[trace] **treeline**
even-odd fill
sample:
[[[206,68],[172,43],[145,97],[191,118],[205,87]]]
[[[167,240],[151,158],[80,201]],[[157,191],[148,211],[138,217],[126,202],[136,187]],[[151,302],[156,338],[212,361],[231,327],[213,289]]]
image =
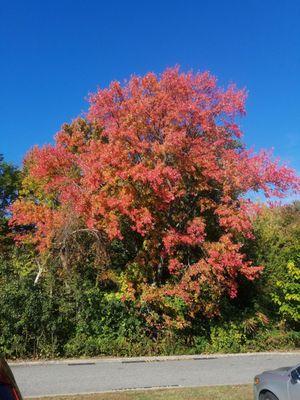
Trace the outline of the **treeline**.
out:
[[[35,147],[27,154],[21,171],[0,159],[1,210],[0,215],[0,350],[10,357],[52,357],[94,355],[125,355],[224,352],[294,348],[299,345],[300,291],[300,202],[282,206],[269,206],[256,203],[248,197],[249,192],[260,193],[271,199],[299,192],[300,182],[295,172],[273,160],[269,152],[252,153],[241,140],[242,134],[235,118],[244,114],[245,93],[231,85],[225,89],[217,87],[215,78],[208,73],[181,73],[177,67],[157,76],[151,73],[141,77],[134,76],[123,86],[116,82],[92,96],[87,115],[63,126],[57,134],[53,145]]]
[[[58,273],[61,261],[58,257],[47,261],[50,266],[35,283],[40,267],[39,258],[31,245],[15,245],[12,230],[9,226],[10,213],[8,207],[15,199],[20,188],[20,171],[5,162],[2,157],[0,166],[1,196],[0,317],[0,351],[12,358],[29,357],[55,357],[70,356],[171,354],[209,352],[231,352],[255,350],[290,349],[300,346],[299,322],[300,318],[300,202],[295,202],[289,205],[264,208],[255,219],[254,226],[255,240],[250,240],[245,244],[249,257],[264,268],[260,278],[254,281],[240,280],[238,297],[232,300],[224,297],[219,315],[209,319],[199,315],[184,329],[155,329],[144,319],[143,311],[135,307],[133,302],[123,301],[119,294],[117,285],[99,278],[97,270],[94,266],[93,254],[88,251],[92,243],[88,237],[81,237],[80,246],[86,257],[83,265],[78,254],[78,266],[75,261],[71,271]],[[120,258],[125,257],[125,249],[114,246],[111,256],[116,265],[121,262]]]

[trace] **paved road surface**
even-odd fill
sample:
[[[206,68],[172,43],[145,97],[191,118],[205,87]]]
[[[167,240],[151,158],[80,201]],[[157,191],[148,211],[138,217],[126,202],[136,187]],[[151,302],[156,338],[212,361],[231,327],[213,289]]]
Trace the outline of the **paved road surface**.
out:
[[[20,388],[24,396],[38,396],[100,392],[136,388],[165,387],[181,387],[229,384],[246,384],[252,382],[254,375],[268,369],[292,365],[300,363],[300,353],[288,354],[263,354],[201,357],[197,356],[187,359],[183,358],[178,360],[162,359],[135,359],[77,360],[51,363],[11,364],[12,369]]]

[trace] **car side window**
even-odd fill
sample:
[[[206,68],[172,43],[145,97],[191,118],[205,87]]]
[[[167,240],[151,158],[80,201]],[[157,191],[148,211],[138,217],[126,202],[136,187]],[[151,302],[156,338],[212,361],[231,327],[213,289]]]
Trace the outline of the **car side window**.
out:
[[[9,385],[1,383],[0,384],[0,400],[16,400],[16,397],[13,388]]]
[[[297,367],[295,370],[295,376],[297,376],[297,380],[300,380],[300,367]]]
[[[294,382],[295,383],[300,381],[300,369],[299,367],[291,371],[291,377]]]

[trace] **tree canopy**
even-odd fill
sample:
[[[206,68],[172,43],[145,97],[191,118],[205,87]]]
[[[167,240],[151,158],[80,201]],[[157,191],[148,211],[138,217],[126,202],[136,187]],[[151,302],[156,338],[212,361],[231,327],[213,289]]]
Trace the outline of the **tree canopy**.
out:
[[[7,209],[10,204],[16,199],[18,186],[19,186],[19,172],[17,168],[10,164],[4,161],[4,157],[0,153],[0,218],[3,219],[7,214]]]
[[[86,116],[63,126],[56,136],[54,145],[33,148],[25,157],[22,195],[13,205],[12,225],[32,227],[17,233],[16,240],[34,245],[42,255],[55,250],[65,257],[68,244],[78,235],[88,235],[97,243],[98,255],[94,264],[101,264],[102,272],[117,282],[119,294],[124,301],[134,301],[154,325],[183,327],[199,313],[208,316],[217,314],[222,296],[236,297],[238,289],[238,278],[242,276],[253,281],[263,269],[246,256],[243,249],[244,240],[253,238],[252,215],[256,206],[246,195],[251,191],[261,191],[268,197],[275,196],[282,197],[289,191],[299,191],[299,180],[291,169],[274,161],[270,152],[262,151],[257,154],[247,149],[242,141],[242,133],[237,122],[239,117],[245,114],[246,93],[232,85],[225,89],[218,87],[215,77],[207,73],[181,73],[178,68],[171,68],[158,76],[150,72],[142,77],[134,76],[126,83],[112,82],[109,88],[102,89],[90,97],[90,107]],[[108,254],[118,246],[125,255],[117,266]],[[65,258],[64,267],[69,268]]]
[[[18,169],[14,166],[10,164],[5,161],[3,155],[0,154],[0,252],[4,251],[7,244],[11,242],[12,238],[8,236],[9,229],[8,226],[9,208],[13,201],[17,198],[18,190],[20,183],[20,173]]]

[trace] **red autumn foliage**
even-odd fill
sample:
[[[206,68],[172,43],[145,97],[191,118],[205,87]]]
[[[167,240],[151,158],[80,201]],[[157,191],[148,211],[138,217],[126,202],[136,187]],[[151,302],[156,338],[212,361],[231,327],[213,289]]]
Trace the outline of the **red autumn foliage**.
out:
[[[35,230],[18,235],[17,240],[33,242],[42,253],[50,250],[59,232],[70,218],[78,220],[82,227],[104,233],[109,241],[120,240],[127,243],[121,225],[126,223],[130,231],[139,234],[143,243],[132,262],[139,271],[140,278],[132,278],[124,265],[121,289],[124,298],[134,299],[140,304],[150,304],[164,316],[167,323],[171,323],[170,299],[179,299],[186,309],[186,315],[193,317],[198,310],[207,315],[217,312],[220,299],[225,293],[234,298],[237,294],[237,278],[242,275],[249,279],[257,277],[262,267],[252,265],[243,252],[243,239],[252,237],[251,211],[255,205],[246,196],[249,191],[262,191],[267,197],[284,196],[286,191],[299,191],[299,180],[292,170],[272,160],[271,154],[265,151],[255,154],[245,148],[241,141],[242,133],[235,119],[245,113],[245,92],[233,86],[223,89],[218,87],[215,78],[208,73],[180,73],[178,68],[168,69],[160,76],[150,73],[142,77],[133,76],[124,86],[114,81],[109,88],[101,90],[90,97],[90,108],[85,119],[77,119],[70,125],[65,125],[57,135],[55,144],[33,149],[25,159],[24,195],[13,206],[12,225],[35,225]],[[174,317],[178,326],[185,325],[178,313]]]

